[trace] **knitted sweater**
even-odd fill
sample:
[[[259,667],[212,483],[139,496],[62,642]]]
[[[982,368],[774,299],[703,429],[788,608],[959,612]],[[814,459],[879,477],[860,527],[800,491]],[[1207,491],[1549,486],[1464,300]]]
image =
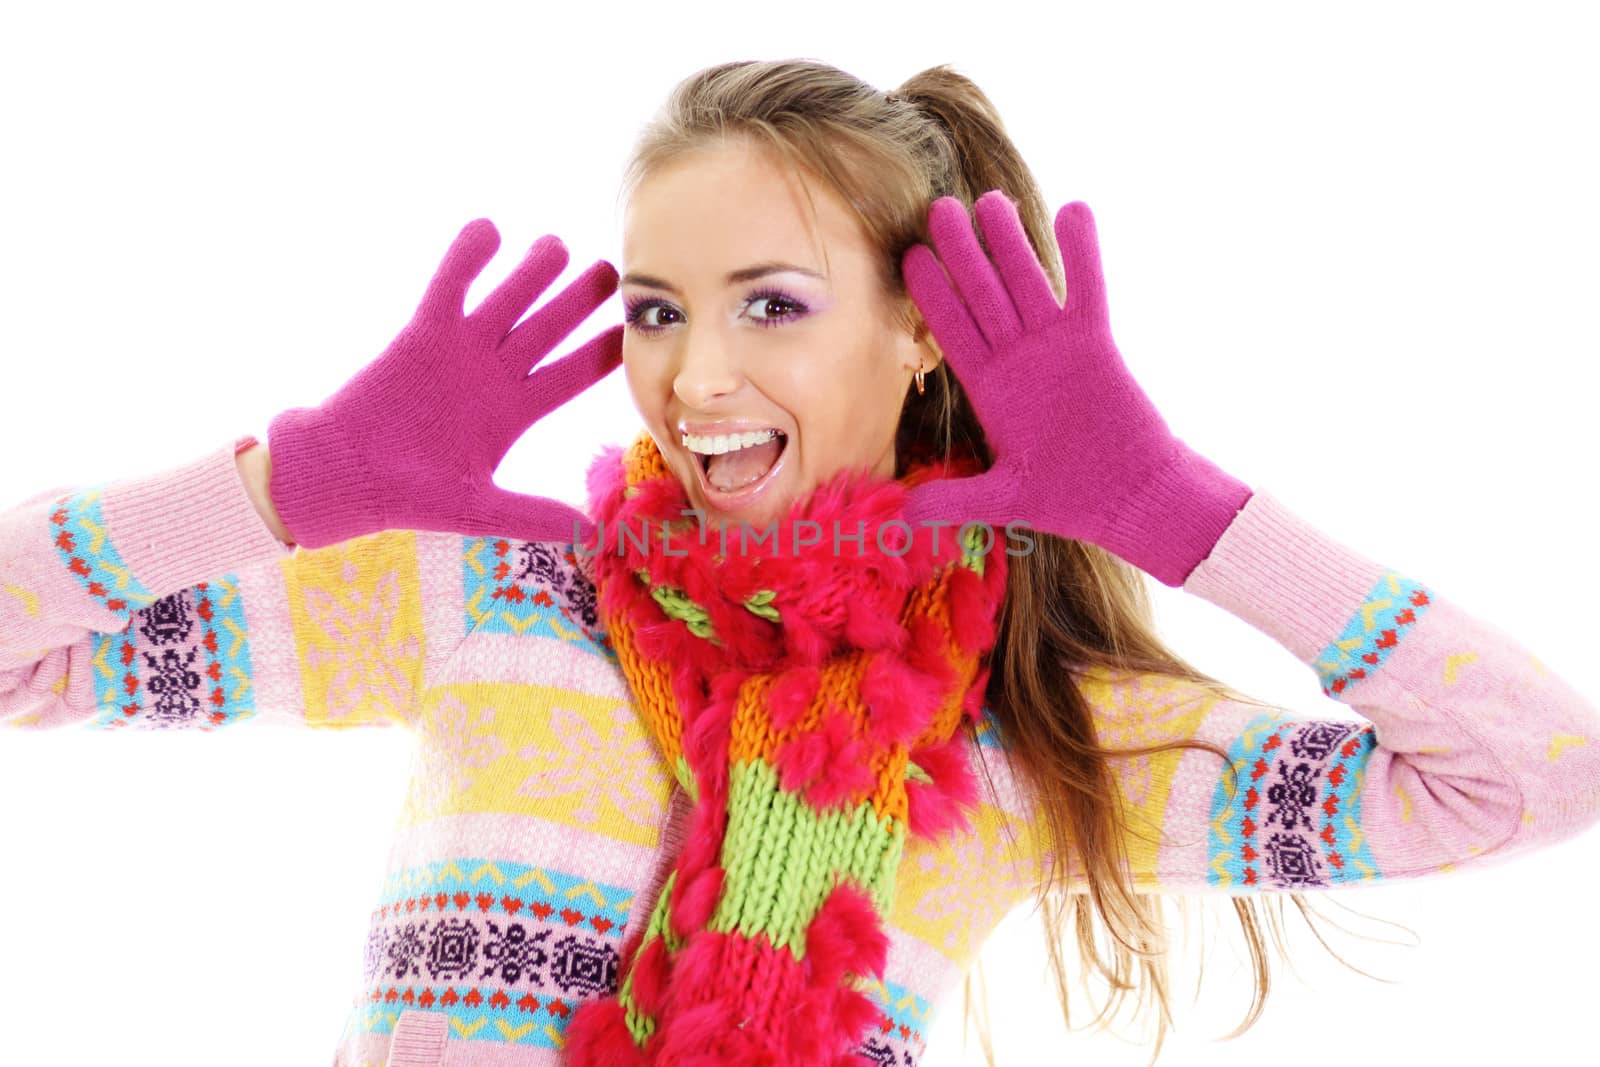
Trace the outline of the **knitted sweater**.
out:
[[[580,1002],[616,990],[619,945],[655,899],[687,807],[640,719],[596,611],[594,586],[569,545],[393,529],[310,552],[280,545],[256,515],[234,466],[244,436],[191,462],[153,475],[41,493],[0,513],[0,723],[17,728],[214,729],[269,715],[316,727],[401,726],[414,731],[418,749],[346,1026],[337,1039],[336,1067],[505,1067],[558,1063],[566,1021]],[[1183,587],[1264,631],[1315,672],[1325,692],[1358,714],[1314,717],[1222,699],[1176,678],[1088,669],[1077,674],[1103,744],[1130,745],[1198,736],[1228,750],[1236,780],[1212,752],[1185,750],[1113,762],[1130,817],[1129,860],[1140,892],[1225,893],[1314,890],[1490,863],[1573,836],[1600,820],[1600,711],[1511,638],[1428,587],[1338,544],[1258,489]],[[1002,917],[1034,896],[1044,856],[1032,801],[1006,765],[1003,738],[987,712],[972,741],[985,794],[971,829],[937,845],[909,842],[897,878],[885,980],[870,986],[881,1020],[859,1051],[900,1067],[920,1061],[930,1020]]]

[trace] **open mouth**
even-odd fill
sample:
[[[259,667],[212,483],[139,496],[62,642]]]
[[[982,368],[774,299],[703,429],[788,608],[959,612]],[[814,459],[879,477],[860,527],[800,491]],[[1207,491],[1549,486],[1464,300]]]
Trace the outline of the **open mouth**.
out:
[[[702,488],[713,502],[722,503],[745,499],[770,480],[780,466],[786,450],[787,435],[775,428],[711,437],[682,434],[682,444],[695,456],[700,472]]]

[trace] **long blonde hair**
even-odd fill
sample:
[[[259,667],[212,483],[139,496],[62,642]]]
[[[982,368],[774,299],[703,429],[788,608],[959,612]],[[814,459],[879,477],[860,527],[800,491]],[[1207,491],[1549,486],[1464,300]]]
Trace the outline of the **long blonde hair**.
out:
[[[1168,938],[1156,898],[1135,892],[1128,871],[1121,794],[1108,758],[1191,748],[1211,750],[1229,767],[1226,751],[1208,741],[1188,739],[1137,748],[1101,748],[1092,714],[1072,672],[1086,667],[1183,679],[1226,699],[1261,704],[1197,670],[1166,647],[1155,632],[1144,573],[1095,545],[1036,532],[1033,552],[1009,558],[1008,588],[986,696],[1011,769],[1037,800],[1041,853],[1054,860],[1037,885],[1057,995],[1066,1026],[1072,1027],[1059,932],[1075,928],[1083,974],[1092,966],[1113,990],[1095,1020],[1113,1016],[1123,996],[1137,990],[1136,1015],[1143,1013],[1152,992],[1160,1008],[1153,1063],[1170,1025]],[[836,68],[811,60],[728,62],[699,71],[679,83],[633,149],[619,193],[619,202],[657,169],[685,152],[734,141],[769,148],[801,174],[824,184],[851,209],[871,245],[880,251],[881,284],[906,329],[920,337],[927,332],[900,276],[901,255],[914,243],[928,243],[927,208],[938,196],[955,196],[969,207],[987,189],[1001,188],[1012,198],[1059,302],[1065,295],[1064,274],[1047,204],[988,97],[970,80],[946,64],[923,71],[887,94]],[[981,427],[962,389],[941,358],[928,378],[926,394],[909,391],[897,431],[897,476],[910,454],[969,449],[992,461]],[[1240,895],[1231,899],[1251,954],[1257,984],[1248,1016],[1229,1037],[1245,1032],[1259,1017],[1272,981],[1262,929],[1271,929],[1281,955],[1283,895],[1310,920],[1306,898],[1291,892],[1269,900]],[[1101,956],[1096,918],[1112,936],[1109,958]],[[987,1062],[994,1063],[985,1022],[979,1026]],[[970,972],[963,1000],[970,1020],[973,1003]]]

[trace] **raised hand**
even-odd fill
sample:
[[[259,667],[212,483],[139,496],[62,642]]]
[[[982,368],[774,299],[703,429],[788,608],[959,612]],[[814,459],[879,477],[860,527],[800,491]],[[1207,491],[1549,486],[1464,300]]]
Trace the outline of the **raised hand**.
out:
[[[382,354],[319,406],[284,410],[269,423],[272,502],[295,542],[312,549],[382,529],[412,529],[565,541],[588,535],[591,525],[580,510],[553,499],[508,492],[491,478],[509,448],[533,423],[615,369],[621,362],[622,326],[608,328],[568,356],[528,373],[617,289],[617,271],[599,260],[523,323],[513,325],[568,264],[567,249],[557,236],[541,236],[517,267],[471,314],[465,314],[466,291],[499,247],[499,233],[487,218],[467,223],[450,247],[412,319]]]
[[[921,243],[908,249],[902,260],[907,288],[975,409],[996,457],[991,469],[976,476],[930,481],[911,489],[906,506],[909,521],[982,522],[997,526],[1012,522],[1099,545],[1176,587],[1211,550],[1252,490],[1177,439],[1128,370],[1113,340],[1093,216],[1084,202],[1070,202],[1056,214],[1055,230],[1068,284],[1065,304],[1058,303],[1013,203],[1002,190],[990,190],[976,201],[973,212],[991,254],[986,255],[961,201],[945,196],[930,205],[929,234],[938,254]]]

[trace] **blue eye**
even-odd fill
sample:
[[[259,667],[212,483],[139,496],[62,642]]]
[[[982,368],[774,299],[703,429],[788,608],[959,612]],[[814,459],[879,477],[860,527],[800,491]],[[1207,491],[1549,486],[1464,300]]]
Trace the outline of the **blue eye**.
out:
[[[809,310],[806,305],[779,290],[764,289],[751,293],[747,298],[747,306],[754,304],[762,307],[763,315],[755,316],[754,321],[762,327],[773,327],[802,316]],[[626,302],[625,322],[630,327],[642,333],[655,333],[667,329],[666,325],[653,325],[643,321],[645,315],[654,308],[682,316],[681,312],[658,298],[640,298]],[[773,305],[789,308],[786,313],[773,314]]]

